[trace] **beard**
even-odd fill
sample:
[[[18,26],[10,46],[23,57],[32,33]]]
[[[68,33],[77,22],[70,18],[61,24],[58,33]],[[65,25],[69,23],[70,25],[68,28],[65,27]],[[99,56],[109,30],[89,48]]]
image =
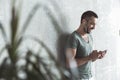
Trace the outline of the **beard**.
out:
[[[90,32],[87,26],[84,27],[84,32],[90,34]]]

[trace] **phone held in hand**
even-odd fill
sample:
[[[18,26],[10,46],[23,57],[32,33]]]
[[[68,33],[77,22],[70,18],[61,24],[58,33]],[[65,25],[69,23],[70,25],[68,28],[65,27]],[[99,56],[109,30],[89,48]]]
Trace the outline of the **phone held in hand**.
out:
[[[105,53],[107,53],[107,50],[102,51]]]

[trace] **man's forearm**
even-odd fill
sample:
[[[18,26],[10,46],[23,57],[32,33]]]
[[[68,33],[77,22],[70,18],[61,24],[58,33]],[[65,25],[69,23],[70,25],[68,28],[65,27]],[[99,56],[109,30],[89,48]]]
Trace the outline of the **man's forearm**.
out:
[[[92,61],[92,58],[89,56],[87,56],[83,58],[75,58],[71,60],[67,60],[67,66],[66,64],[67,68],[70,68],[70,64],[73,69],[73,67],[76,67],[80,66],[90,61]],[[71,63],[75,61],[76,65],[71,64]]]
[[[87,56],[83,58],[77,58],[75,59],[78,66],[80,66],[90,61],[92,61],[92,59],[88,56]]]

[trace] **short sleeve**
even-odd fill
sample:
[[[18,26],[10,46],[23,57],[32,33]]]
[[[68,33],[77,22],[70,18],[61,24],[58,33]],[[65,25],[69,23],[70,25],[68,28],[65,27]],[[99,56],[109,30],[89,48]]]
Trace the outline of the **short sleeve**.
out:
[[[67,48],[77,48],[78,43],[77,40],[76,36],[74,35],[70,35],[67,41]]]

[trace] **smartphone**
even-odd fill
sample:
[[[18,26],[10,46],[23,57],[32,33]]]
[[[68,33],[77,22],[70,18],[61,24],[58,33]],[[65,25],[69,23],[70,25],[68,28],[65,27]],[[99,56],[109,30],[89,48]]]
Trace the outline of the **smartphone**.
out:
[[[107,53],[107,50],[104,50],[103,53]]]
[[[107,50],[105,50],[103,51],[102,52],[104,56],[107,52]]]

